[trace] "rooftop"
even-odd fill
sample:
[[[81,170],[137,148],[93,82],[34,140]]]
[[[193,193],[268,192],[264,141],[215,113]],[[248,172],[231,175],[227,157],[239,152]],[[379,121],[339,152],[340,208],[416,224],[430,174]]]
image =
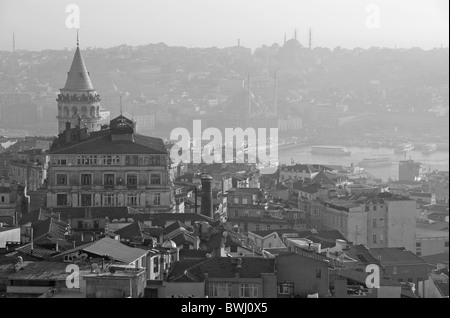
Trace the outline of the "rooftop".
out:
[[[92,84],[83,58],[80,51],[79,46],[77,46],[70,70],[69,70],[66,82],[64,87],[62,90],[70,91],[93,90],[95,89]]]
[[[416,229],[416,239],[433,238],[440,238],[444,237],[448,238],[449,236],[448,224],[447,222],[446,229],[441,230],[430,228],[426,228],[417,226]]]
[[[423,260],[429,264],[436,265],[439,263],[445,264],[449,264],[449,253],[447,252],[448,253],[443,253],[425,256],[421,257]]]
[[[121,207],[91,207],[89,211],[83,207],[65,207],[59,208],[57,207],[52,209],[53,213],[59,213],[62,219],[79,218],[85,218],[87,212],[90,214],[92,218],[103,218],[108,217],[111,221],[114,219],[118,219],[126,218],[124,219],[133,218],[133,213],[138,213],[138,211],[130,207],[123,206]],[[39,212],[32,212],[37,214]]]
[[[10,280],[35,280],[52,281],[56,281],[65,280],[70,273],[66,272],[67,263],[57,262],[30,262],[24,266],[17,272],[10,274],[8,278]]]
[[[299,189],[300,191],[305,192],[311,194],[317,193],[322,186],[323,185],[315,183]]]
[[[187,268],[181,265],[177,269],[176,267],[170,272],[169,279],[177,280],[177,278],[187,274],[199,281],[205,280],[205,274],[207,274],[208,279],[215,278],[235,278],[238,273],[240,278],[260,278],[262,273],[275,273],[275,264],[274,259],[270,259],[255,257],[247,257],[239,259],[226,257],[216,257],[214,258],[210,258],[199,263],[193,262],[191,267]]]
[[[7,226],[9,227],[2,226],[4,227],[0,227],[0,233],[3,232],[9,231],[12,230],[17,229],[20,227],[12,226]]]
[[[120,236],[120,238],[131,240],[136,237],[140,237],[142,238],[145,231],[145,230],[150,227],[146,225],[142,222],[136,221],[114,232],[114,234],[116,234]]]
[[[417,256],[412,252],[403,248],[370,248],[369,252],[372,256],[380,261],[384,265],[408,265],[417,264],[424,265],[427,263],[423,259]]]
[[[87,247],[82,249],[83,251],[97,255],[101,257],[106,255],[111,257],[115,260],[125,263],[130,263],[147,254],[147,251],[140,249],[136,248],[132,248],[125,245],[116,240],[106,237],[91,244]]]
[[[182,229],[188,229],[189,227],[185,224],[177,220],[168,226],[164,228],[163,229],[163,234],[166,235],[170,233],[179,228]]]
[[[137,134],[133,134],[134,140],[113,140],[111,129],[106,129],[99,131],[93,132],[84,140],[67,143],[65,137],[61,134],[52,145],[49,151],[49,154],[155,154],[153,155],[162,154],[167,155],[168,153],[166,148],[162,139]]]

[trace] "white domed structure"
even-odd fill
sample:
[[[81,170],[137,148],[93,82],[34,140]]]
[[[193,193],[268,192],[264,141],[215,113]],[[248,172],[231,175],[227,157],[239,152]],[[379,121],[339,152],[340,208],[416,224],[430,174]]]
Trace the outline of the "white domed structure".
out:
[[[164,242],[162,246],[162,247],[167,248],[173,248],[173,249],[177,248],[177,246],[175,242],[171,240],[168,240]]]

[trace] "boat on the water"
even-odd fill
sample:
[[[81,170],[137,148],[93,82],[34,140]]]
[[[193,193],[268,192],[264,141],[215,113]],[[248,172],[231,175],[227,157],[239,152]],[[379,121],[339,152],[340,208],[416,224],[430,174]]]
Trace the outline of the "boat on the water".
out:
[[[426,155],[429,154],[430,154],[437,151],[438,150],[438,146],[435,144],[427,144],[423,147],[422,154]]]
[[[351,151],[344,147],[338,146],[313,146],[311,150],[311,154],[326,155],[345,156],[349,156],[351,155]]]
[[[359,164],[360,167],[373,167],[388,166],[392,165],[392,161],[391,158],[385,157],[383,158],[364,158]]]
[[[400,154],[404,154],[405,152],[409,152],[413,150],[414,150],[415,147],[414,144],[410,143],[403,143],[401,144],[396,146],[395,149],[395,153]]]

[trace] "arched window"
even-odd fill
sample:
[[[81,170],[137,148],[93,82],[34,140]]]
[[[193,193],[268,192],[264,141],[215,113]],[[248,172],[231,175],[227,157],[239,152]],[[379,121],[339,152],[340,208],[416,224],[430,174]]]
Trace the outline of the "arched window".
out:
[[[63,116],[67,118],[69,117],[69,109],[66,105],[63,110]]]
[[[95,111],[95,107],[93,105],[90,109],[90,116],[92,117],[96,117]]]
[[[78,115],[78,108],[74,106],[73,108],[72,106],[72,116],[74,116]]]
[[[88,115],[88,113],[87,106],[82,106],[80,111],[80,115],[83,117],[87,117]]]

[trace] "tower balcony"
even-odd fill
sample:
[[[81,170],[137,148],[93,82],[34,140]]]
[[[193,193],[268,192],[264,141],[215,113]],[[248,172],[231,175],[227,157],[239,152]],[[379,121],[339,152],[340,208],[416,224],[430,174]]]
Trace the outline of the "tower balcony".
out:
[[[99,102],[101,101],[100,95],[96,94],[97,95],[88,94],[90,95],[81,94],[80,96],[73,94],[72,95],[68,94],[64,95],[65,94],[58,94],[56,101],[63,104],[66,103],[82,103],[80,104]]]

